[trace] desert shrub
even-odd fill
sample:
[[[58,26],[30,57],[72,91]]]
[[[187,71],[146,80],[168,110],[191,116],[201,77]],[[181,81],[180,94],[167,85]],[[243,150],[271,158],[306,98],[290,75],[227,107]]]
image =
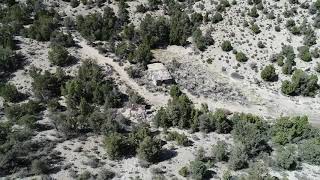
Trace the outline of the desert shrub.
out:
[[[267,142],[269,141],[268,132],[268,127],[266,123],[260,117],[251,115],[252,114],[245,114],[241,113],[243,114],[235,114],[232,118],[235,123],[234,128],[232,132],[233,137],[236,142],[240,142],[246,151],[246,155],[247,154],[251,157],[257,156],[260,152],[267,151],[269,150],[269,146]]]
[[[206,49],[206,45],[207,46],[205,37],[202,35],[202,31],[200,29],[196,29],[193,33],[193,38],[197,48],[201,51],[203,51]]]
[[[282,69],[283,74],[289,75],[293,73],[292,72],[295,70],[293,69],[294,63],[291,61],[285,60],[284,64],[283,61],[281,64],[280,60],[279,62],[280,66],[282,63]]]
[[[213,15],[211,21],[212,19],[212,23],[216,23],[215,24],[223,20],[223,19],[222,15],[218,12]]]
[[[132,23],[124,27],[122,36],[126,39],[128,40],[132,40],[135,36],[136,34],[135,27]]]
[[[71,59],[67,50],[67,49],[60,45],[55,45],[53,46],[52,46],[48,53],[48,58],[51,63],[55,65],[61,66],[65,66],[69,64]]]
[[[247,167],[248,165],[248,156],[244,145],[240,144],[236,144],[232,149],[230,155],[229,160],[228,162],[231,169],[236,170],[242,169]]]
[[[94,111],[88,118],[89,127],[95,132],[97,133],[101,132],[105,134],[108,134],[116,132],[121,132],[122,130],[119,120],[122,119],[118,116],[112,111],[108,111],[104,112]]]
[[[129,141],[133,149],[136,150],[139,146],[142,141],[146,138],[148,137],[152,137],[152,134],[149,128],[150,127],[145,124],[141,124],[133,128],[132,132],[129,133],[128,141]]]
[[[144,13],[148,11],[148,8],[142,4],[141,4],[137,6],[136,7],[136,12],[139,13]]]
[[[39,13],[39,14],[36,18],[31,26],[29,27],[28,32],[28,36],[33,39],[35,39],[39,41],[49,41],[50,39],[51,33],[55,31],[55,30],[58,26],[58,22],[56,18],[55,19],[54,14],[47,12],[43,13]]]
[[[34,115],[30,115],[28,114],[23,116],[18,120],[18,124],[22,125],[31,129],[35,128],[36,127],[35,122],[36,124],[37,119]]]
[[[216,145],[212,146],[212,157],[213,157],[215,161],[219,162],[220,161],[227,161],[228,158],[227,145],[224,141],[218,141]]]
[[[319,73],[320,73],[320,63],[318,61],[315,67],[315,71]]]
[[[107,79],[100,66],[99,66],[92,60],[85,60],[79,68],[78,73],[75,77],[67,81],[65,85],[62,89],[62,94],[66,97],[66,101],[69,108],[73,109],[77,109],[80,103],[81,98],[84,98],[87,102],[91,104],[93,103],[101,105],[104,104],[106,108],[112,108],[121,106],[122,100],[121,101],[122,94],[118,90],[114,83],[111,79]]]
[[[9,102],[15,102],[19,101],[22,97],[21,92],[20,94],[15,85],[8,83],[4,84],[0,84],[0,96],[4,98],[4,100],[8,101]]]
[[[126,1],[122,0],[120,0],[118,4],[118,10],[119,8],[117,15],[118,19],[117,22],[120,23],[121,26],[126,25],[129,21],[129,13],[127,9],[129,7]]]
[[[319,58],[320,56],[319,51],[320,53],[319,48],[314,48],[311,52],[312,57],[315,58]]]
[[[169,127],[173,126],[172,122],[169,117],[168,118],[167,112],[165,108],[161,107],[157,112],[153,120],[154,121],[156,126],[159,127],[169,128]]]
[[[14,35],[14,34],[13,30],[9,27],[1,26],[0,29],[0,48],[6,48],[11,49],[15,48]]]
[[[100,171],[99,172],[97,176],[97,180],[110,180],[114,178],[115,177],[115,173],[112,171],[107,169],[103,169]]]
[[[0,77],[4,75],[5,75],[5,73],[11,72],[17,69],[17,63],[18,65],[17,57],[15,53],[15,52],[8,48],[2,48],[0,45]]]
[[[189,140],[185,134],[179,134],[178,132],[174,131],[173,132],[169,132],[167,136],[166,135],[166,139],[169,141],[173,141],[172,140],[176,141],[178,145],[185,146],[186,146],[190,145],[190,141]]]
[[[318,138],[311,138],[313,139],[308,139],[304,141],[304,142],[299,145],[299,158],[300,156],[302,160],[308,163],[316,165],[320,165],[320,139]]]
[[[259,17],[259,14],[258,14],[256,6],[253,6],[250,10],[248,14],[250,16],[255,18]]]
[[[64,18],[63,22],[63,26],[68,30],[73,30],[75,27],[75,23],[74,19],[68,16]]]
[[[307,46],[311,46],[316,44],[317,37],[314,31],[315,30],[311,30],[313,29],[309,27],[304,33],[303,42],[303,44]]]
[[[252,24],[251,29],[255,34],[259,34],[261,31],[258,25],[254,24]]]
[[[196,180],[200,180],[204,178],[207,172],[207,167],[205,163],[201,161],[197,160],[190,162],[190,173],[192,178]]]
[[[195,12],[191,14],[190,20],[195,28],[196,27],[197,27],[201,25],[203,21],[203,17],[201,13],[199,13]]]
[[[59,97],[61,94],[61,87],[65,82],[67,77],[62,69],[58,68],[55,73],[51,74],[48,70],[43,73],[39,69],[35,68],[31,68],[29,72],[29,73],[33,80],[32,85],[32,90],[35,96],[39,99],[45,101],[49,100],[50,98]]]
[[[215,126],[214,124],[217,133],[230,133],[232,129],[233,124],[231,120],[227,117],[227,112],[225,110],[221,109],[218,109],[213,113],[212,118],[213,119]]]
[[[269,65],[265,67],[261,72],[261,78],[266,81],[276,81],[278,77],[278,76],[275,71],[275,69],[273,65]]]
[[[190,169],[186,166],[184,166],[179,170],[179,174],[183,177],[188,177],[190,173],[189,170]]]
[[[51,45],[51,46],[55,47],[54,46],[60,45],[66,47],[70,47],[75,45],[75,43],[71,34],[72,33],[65,34],[62,32],[58,31],[54,31],[51,35],[50,39]]]
[[[260,49],[265,48],[265,44],[261,41],[260,42],[259,40],[257,44],[258,48],[262,48]]]
[[[295,70],[292,76],[291,81],[291,82],[287,80],[283,81],[281,88],[281,89],[284,94],[293,96],[296,95],[311,96],[311,97],[315,96],[319,88],[319,85],[317,84],[318,80],[317,76],[312,74],[313,75],[309,75],[307,74],[303,71],[299,69],[297,70]]]
[[[277,149],[275,159],[275,165],[281,168],[288,170],[294,170],[298,168],[299,164],[298,157],[296,152],[296,148],[292,145],[288,145],[284,147],[281,146]]]
[[[26,103],[20,104],[14,104],[10,105],[6,104],[5,105],[4,109],[5,115],[8,119],[14,122],[16,122],[21,118],[26,115],[32,115],[36,116],[43,108],[40,104],[39,102],[36,102],[32,100],[30,100]]]
[[[215,124],[214,119],[213,119],[211,114],[207,113],[205,113],[201,114],[198,118],[199,124],[199,130],[202,132],[208,133],[215,130]]]
[[[272,138],[273,142],[283,145],[289,143],[293,143],[298,141],[304,139],[310,135],[310,125],[306,116],[301,116],[303,117],[296,116],[298,117],[291,117],[293,118],[287,117],[282,117],[278,119],[277,119],[276,123],[272,126],[271,130]]]
[[[284,74],[291,74],[293,71],[293,67],[295,64],[295,60],[294,62],[295,56],[295,54],[292,46],[283,45],[282,50],[280,54],[286,58],[284,63],[282,67],[282,70]]]
[[[265,163],[261,162],[257,162],[255,163],[250,164],[250,166],[248,170],[248,175],[246,176],[245,177],[246,180],[265,180],[267,179],[272,180],[277,178],[272,177],[269,173],[269,172],[268,168]]]
[[[232,174],[231,174],[230,170],[225,170],[227,171],[224,171],[222,176],[222,180],[232,180],[233,178]]]
[[[142,73],[141,69],[131,66],[127,69],[127,71],[128,75],[132,78],[138,78],[142,77]]]
[[[308,46],[303,46],[298,48],[299,54],[297,55],[301,58],[300,59],[306,62],[308,62],[312,61],[312,57]]]
[[[173,126],[177,126],[181,128],[190,128],[192,123],[192,117],[193,107],[192,103],[187,96],[183,94],[182,96],[176,97],[171,101],[168,104],[167,110],[167,114]]]
[[[77,179],[80,180],[88,180],[92,178],[93,176],[90,172],[86,170],[86,171],[83,172],[79,175],[78,175]]]
[[[43,159],[37,160],[39,159],[36,159],[32,161],[31,168],[32,173],[37,174],[35,175],[45,174],[49,172],[49,166],[47,161]]]
[[[236,53],[236,60],[240,62],[246,62],[248,59],[246,55],[242,52],[240,52],[240,51]]]
[[[116,25],[117,18],[112,9],[112,8],[108,7],[104,9],[103,14],[99,13],[94,13],[84,16],[77,16],[76,21],[77,28],[81,34],[82,36],[91,41],[98,40],[104,40],[108,41],[110,38],[114,36],[118,29]]]
[[[284,56],[280,55],[277,55],[277,57],[276,61],[278,65],[279,67],[280,65],[280,67],[284,65]]]
[[[151,15],[147,14],[140,24],[139,34],[140,34],[142,41],[147,41],[150,45],[152,47],[165,46],[169,44],[170,36],[169,38],[170,28],[170,23],[167,19],[163,17],[157,18],[152,17]]]
[[[170,31],[169,36],[170,40],[170,44],[175,45],[185,45],[188,37],[189,36],[191,35],[191,22],[187,14],[186,13],[179,10],[176,10],[172,16],[171,15],[170,27]]]
[[[118,43],[116,46],[114,51],[117,56],[123,59],[128,59],[130,63],[131,62],[133,57],[134,57],[134,52],[135,48],[133,44],[122,41],[123,42]]]
[[[74,8],[78,7],[80,3],[79,0],[70,0],[70,5],[73,9]]]
[[[105,137],[104,143],[106,150],[106,151],[110,159],[115,160],[115,159],[119,159],[126,155],[126,149],[128,148],[127,146],[126,139],[122,134],[118,133],[111,133]]]
[[[139,45],[135,51],[134,54],[134,61],[141,64],[146,67],[147,65],[148,64],[149,64],[153,57],[151,50],[151,46],[150,46],[149,42],[145,41],[143,43],[139,44]]]
[[[318,14],[317,14],[314,19],[313,26],[318,29],[320,28],[320,15]]]
[[[230,41],[223,41],[222,45],[221,46],[222,50],[228,52],[232,50],[233,48]]]
[[[139,144],[139,146],[137,150],[137,154],[140,159],[147,162],[151,163],[155,162],[159,160],[159,156],[161,151],[161,143],[159,139],[156,139],[148,136],[146,137],[145,137],[143,141]]]

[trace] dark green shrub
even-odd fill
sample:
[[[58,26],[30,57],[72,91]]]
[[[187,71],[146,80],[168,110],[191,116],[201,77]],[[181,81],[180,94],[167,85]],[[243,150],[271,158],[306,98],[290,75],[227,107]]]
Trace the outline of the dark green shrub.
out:
[[[217,144],[212,147],[212,157],[213,157],[215,161],[219,162],[222,161],[226,161],[228,160],[227,145],[224,141],[218,141]]]
[[[301,117],[297,116],[299,117],[291,117],[293,118],[286,117],[282,117],[278,119],[277,119],[276,123],[272,126],[271,130],[272,138],[273,142],[283,145],[289,143],[293,143],[306,138],[308,137],[310,130],[310,125],[306,116]]]
[[[218,12],[213,15],[211,21],[212,19],[212,23],[216,24],[217,23],[223,20],[223,19],[222,15]]]
[[[54,74],[51,74],[48,70],[43,73],[39,69],[33,68],[31,68],[29,72],[30,76],[33,78],[32,87],[33,92],[36,97],[41,100],[46,101],[50,99],[50,98],[59,97],[61,94],[61,86],[64,84],[67,77],[62,69],[58,68]]]
[[[36,102],[32,100],[30,100],[26,103],[20,104],[14,104],[10,106],[9,105],[5,105],[4,111],[7,118],[15,122],[19,120],[22,117],[26,115],[32,115],[36,116],[43,108],[40,104],[39,102]]]
[[[92,41],[97,40],[106,40],[106,41],[110,40],[110,38],[114,36],[118,29],[116,26],[117,17],[114,13],[112,8],[108,7],[106,9],[105,7],[103,14],[99,13],[94,13],[84,16],[79,15],[76,19],[77,28],[81,34],[83,36],[88,40]],[[125,15],[123,10],[121,8],[119,14]],[[124,16],[122,16],[122,18],[127,18]],[[122,3],[124,2],[120,3],[118,4],[124,4]]]
[[[39,41],[49,41],[50,39],[51,33],[55,31],[55,30],[58,26],[58,22],[57,21],[53,16],[53,14],[47,13],[42,13],[44,14],[40,14],[34,21],[33,24],[29,27],[28,32],[29,37],[33,39],[35,39]]]
[[[301,59],[302,60],[306,62],[308,62],[312,61],[312,57],[308,46],[301,46],[303,47],[299,47],[298,50],[299,51],[299,55],[298,55]]]
[[[169,36],[170,40],[170,44],[175,45],[185,45],[187,41],[187,39],[191,34],[191,22],[187,14],[188,13],[183,12],[177,9],[171,17],[170,26],[170,34]]]
[[[126,148],[128,148],[127,146],[126,139],[122,134],[116,133],[111,133],[105,137],[104,144],[106,149],[107,155],[108,153],[109,158],[113,160],[122,158],[125,154]]]
[[[236,55],[236,60],[240,62],[246,62],[248,59],[246,55],[242,52],[237,52]]]
[[[256,6],[253,6],[251,10],[249,11],[248,15],[255,18],[259,17],[259,14],[258,14]]]
[[[231,120],[227,117],[227,112],[225,110],[221,109],[217,109],[213,114],[212,116],[212,120],[214,123],[215,129],[217,133],[230,133],[233,125]]]
[[[202,180],[205,176],[207,172],[207,167],[205,163],[201,161],[197,160],[190,162],[190,172],[192,179],[198,180]]]
[[[16,55],[11,49],[7,48],[2,48],[0,45],[0,77],[4,75],[5,75],[5,73],[11,72],[15,70],[16,70],[18,61],[17,60]]]
[[[235,114],[232,118],[235,123],[232,133],[233,137],[236,142],[240,142],[245,149],[247,154],[251,157],[255,157],[257,155],[261,152],[265,151],[269,152],[269,146],[267,142],[269,141],[268,132],[268,127],[266,123],[260,117],[251,115],[252,114],[245,114],[241,113],[243,114]]]
[[[230,41],[223,41],[222,45],[221,46],[222,50],[228,52],[232,50],[233,50],[233,48]]]
[[[318,79],[316,75],[309,75],[307,74],[303,71],[299,69],[297,70],[295,70],[293,76],[292,74],[291,82],[287,80],[283,82],[282,86],[281,87],[282,92],[287,95],[292,95],[290,96],[296,95],[311,96],[311,97],[315,96],[319,88],[319,87],[318,83],[317,85]]]
[[[305,141],[301,144],[299,146],[299,158],[300,156],[302,160],[308,163],[316,165],[320,165],[320,139],[318,138],[312,138],[314,139],[309,139]]]
[[[190,173],[188,168],[189,167],[185,166],[183,167],[179,170],[179,174],[183,177],[188,177]]]
[[[255,34],[259,34],[261,31],[258,25],[254,24],[252,24],[251,29]]]
[[[32,173],[37,174],[35,175],[45,174],[49,172],[49,166],[47,162],[45,161],[47,160],[40,160],[36,159],[32,161],[32,163],[31,167]]]
[[[54,31],[51,35],[50,39],[51,45],[52,46],[56,46],[60,45],[66,47],[70,47],[75,45],[75,43],[71,34],[72,33],[65,34],[59,31]]]
[[[112,171],[107,169],[102,169],[98,174],[97,176],[97,180],[110,180],[114,178],[116,174],[114,174],[116,173]]]
[[[202,35],[202,31],[200,29],[196,29],[193,33],[193,39],[195,43],[197,48],[201,51],[204,51],[206,49],[207,45],[205,37]]]
[[[74,8],[78,7],[80,3],[79,0],[70,0],[70,5],[73,9]]]
[[[151,163],[156,162],[159,160],[159,156],[161,151],[161,144],[160,140],[147,136],[139,145],[139,146],[137,150],[137,154],[140,159],[144,161],[149,162]]]
[[[71,59],[67,50],[67,49],[60,45],[53,45],[48,53],[48,58],[51,63],[55,65],[61,66],[65,66],[69,64]]]
[[[232,148],[231,153],[229,159],[229,165],[231,169],[236,170],[242,169],[247,167],[248,165],[248,157],[245,146],[241,144],[237,144]]]
[[[275,69],[273,65],[269,65],[265,67],[261,72],[261,77],[263,80],[272,82],[277,80],[278,79],[278,75],[276,74]]]
[[[169,141],[173,141],[172,140],[176,141],[178,145],[185,146],[186,146],[190,145],[190,141],[189,140],[185,134],[179,134],[179,133],[175,131],[173,132],[169,132],[167,136],[166,135],[166,139]]]
[[[137,48],[134,53],[134,58],[135,62],[137,62],[145,66],[147,66],[147,64],[149,64],[153,57],[151,50],[150,44],[148,42],[144,41],[144,42],[140,44]]]
[[[17,90],[15,85],[7,83],[8,84],[0,84],[0,96],[4,98],[6,101],[11,102],[16,102],[20,100],[22,96],[21,93],[17,92],[19,91]]]
[[[276,153],[275,162],[276,166],[277,166],[286,170],[294,170],[298,168],[299,164],[298,157],[296,152],[296,148],[292,145],[287,145],[289,146],[281,147],[281,146],[277,149]]]

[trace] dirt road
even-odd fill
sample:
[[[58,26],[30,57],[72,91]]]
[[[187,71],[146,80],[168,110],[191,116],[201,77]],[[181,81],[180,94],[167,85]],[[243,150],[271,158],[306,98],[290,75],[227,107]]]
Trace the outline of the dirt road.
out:
[[[242,112],[255,114],[260,116],[269,117],[278,117],[282,114],[302,115],[307,114],[309,117],[311,122],[316,125],[319,125],[318,117],[316,113],[311,110],[306,110],[306,108],[302,106],[298,108],[294,106],[295,107],[290,107],[288,102],[284,101],[280,101],[283,103],[279,104],[283,109],[283,111],[276,110],[273,106],[271,108],[265,105],[261,105],[253,104],[249,106],[246,106],[229,102],[214,102],[210,99],[202,97],[197,97],[193,95],[186,90],[182,91],[194,102],[197,107],[200,107],[201,103],[205,103],[209,105],[209,109],[224,108],[234,112]],[[166,106],[167,103],[170,97],[162,93],[153,93],[149,91],[143,86],[141,86],[131,78],[129,76],[122,66],[115,62],[110,57],[106,57],[99,53],[97,49],[88,45],[87,45],[86,41],[82,40],[78,42],[81,47],[80,51],[81,53],[91,58],[96,60],[97,63],[104,66],[106,64],[110,65],[118,74],[121,81],[125,83],[129,87],[140,95],[151,105],[157,107]],[[283,102],[286,102],[286,106]]]
[[[118,63],[113,61],[110,57],[106,57],[99,53],[98,50],[93,47],[89,45],[84,41],[80,41],[79,44],[82,48],[80,50],[82,54],[86,55],[91,58],[96,60],[96,61],[99,65],[103,65],[107,64],[111,66],[119,75],[120,80],[126,84],[129,87],[140,95],[145,98],[146,101],[150,104],[154,106],[165,106],[169,98],[169,97],[161,93],[152,93],[149,91],[143,86],[138,85],[133,79],[129,77],[128,73],[124,70],[125,69],[118,64]]]

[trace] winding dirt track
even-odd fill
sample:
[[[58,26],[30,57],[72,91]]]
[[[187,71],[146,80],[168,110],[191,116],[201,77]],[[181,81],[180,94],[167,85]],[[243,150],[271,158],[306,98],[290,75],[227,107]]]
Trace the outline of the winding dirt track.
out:
[[[170,98],[169,96],[162,93],[153,93],[149,91],[143,86],[141,86],[131,78],[129,76],[127,72],[118,63],[113,61],[110,57],[106,57],[99,53],[97,49],[88,45],[85,40],[80,40],[79,45],[83,48],[80,48],[80,52],[84,55],[96,60],[98,64],[103,66],[106,64],[110,65],[118,74],[121,81],[127,85],[130,88],[136,92],[141,96],[151,105],[158,107],[165,106]],[[186,90],[182,90],[195,104],[198,107],[200,107],[201,103],[207,103],[210,109],[220,108],[224,108],[230,110],[234,112],[242,112],[255,114],[260,116],[269,117],[278,117],[283,114],[273,108],[270,108],[264,105],[257,105],[253,104],[249,106],[244,106],[239,104],[222,102],[214,102],[210,99],[202,97],[197,97],[193,95]],[[284,112],[286,112],[291,115],[293,111],[293,115],[301,115],[306,114],[309,116],[310,122],[315,125],[319,125],[318,117],[317,113],[312,112],[300,106],[301,107],[287,107]],[[284,101],[283,103],[281,100],[280,107],[285,107],[292,103]]]
[[[86,55],[95,60],[96,60],[97,64],[102,65],[109,64],[119,75],[120,80],[126,84],[129,87],[143,97],[144,97],[147,102],[152,105],[157,106],[165,106],[169,98],[169,97],[164,94],[160,93],[152,93],[149,91],[143,86],[138,85],[134,80],[130,78],[127,72],[118,63],[113,61],[113,59],[104,56],[99,53],[95,48],[90,46],[84,41],[80,41],[79,44],[82,48],[80,49],[81,53]]]

